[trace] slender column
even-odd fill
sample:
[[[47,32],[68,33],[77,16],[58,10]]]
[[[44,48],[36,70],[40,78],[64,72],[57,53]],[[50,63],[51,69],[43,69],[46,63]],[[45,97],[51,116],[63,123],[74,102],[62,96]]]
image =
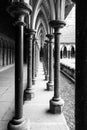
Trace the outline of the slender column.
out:
[[[70,50],[68,50],[68,60],[70,57]]]
[[[37,72],[38,64],[38,49],[37,51],[38,47],[37,43],[36,41],[35,50],[35,78],[37,76]]]
[[[13,3],[8,9],[9,13],[11,13],[11,15],[15,17],[16,22],[15,23],[15,113],[14,117],[8,124],[8,130],[29,130],[29,122],[28,125],[26,121],[23,117],[23,43],[24,37],[23,39],[24,35],[24,24],[25,26],[24,20],[25,16],[30,10],[31,9],[22,2],[20,3],[16,2],[18,3]]]
[[[36,46],[37,42],[35,45],[35,78],[37,76],[36,72],[37,66],[37,49],[36,51],[37,47],[37,44]]]
[[[35,30],[30,29],[26,29],[26,33],[25,31],[27,39],[27,57],[28,55],[27,62],[27,87],[24,92],[24,96],[25,100],[30,100],[34,97],[34,93],[32,89],[32,39],[35,32],[33,31]]]
[[[13,64],[13,46],[11,49],[11,64]]]
[[[5,64],[5,53],[4,55],[5,51],[4,46],[4,42],[2,43],[3,45],[2,44],[3,48],[3,52],[2,56],[3,60],[3,67]]]
[[[47,84],[47,90],[53,90],[54,85],[53,80],[53,47],[52,46],[53,42],[52,44],[53,35],[49,34],[47,36],[49,39],[49,80]]]
[[[50,111],[53,113],[61,113],[62,109],[63,104],[64,106],[64,101],[60,98],[59,91],[59,84],[60,70],[60,31],[59,33],[60,28],[61,28],[66,24],[62,21],[56,20],[50,21],[50,26],[54,28],[54,39],[55,39],[54,43],[55,47],[54,56],[54,96],[50,101]]]
[[[11,63],[11,45],[10,47],[10,65]]]
[[[14,47],[12,50],[12,63],[14,63]]]
[[[8,64],[10,64],[10,49],[8,47]]]
[[[8,52],[8,43],[7,45],[7,50],[6,57],[7,55],[6,61],[7,59],[7,66],[8,64],[8,55],[9,57]]]
[[[7,46],[6,44],[5,51],[5,65],[7,65]]]
[[[38,73],[39,61],[39,45],[37,43],[37,71]]]
[[[50,52],[49,45],[49,41],[47,40],[44,41],[47,43],[47,62],[46,60],[47,68],[47,72],[45,76],[45,80],[49,80],[49,50]],[[45,58],[46,58],[46,57],[45,56]]]
[[[3,42],[5,42],[4,53],[4,64],[6,67],[7,63],[7,55],[6,57],[7,52],[6,43],[6,41]]]
[[[0,67],[2,62],[1,59],[2,61],[2,51],[1,44],[1,40],[0,43]]]
[[[47,52],[46,48],[46,44],[44,44],[43,51],[43,66],[45,77],[45,81],[46,79],[47,72],[46,63],[46,52]]]
[[[13,47],[12,52],[12,63],[14,63],[14,56],[16,55],[14,53],[15,51]]]
[[[32,62],[32,85],[35,85],[35,47],[36,41],[34,37],[33,46],[33,51],[32,55],[33,53]]]
[[[13,49],[13,64],[15,61],[15,49]]]
[[[3,48],[2,39],[1,42],[1,67],[3,64]]]
[[[12,63],[12,46],[11,48],[11,65]]]

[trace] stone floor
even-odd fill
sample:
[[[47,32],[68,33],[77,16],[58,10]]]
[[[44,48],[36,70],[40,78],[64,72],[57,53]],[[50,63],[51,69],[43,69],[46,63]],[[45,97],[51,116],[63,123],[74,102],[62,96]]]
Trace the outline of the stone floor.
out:
[[[30,101],[26,101],[23,106],[24,110],[23,114],[25,118],[30,119],[30,129],[33,130],[67,130],[69,129],[66,123],[66,121],[63,114],[60,115],[56,114],[56,115],[49,113],[49,101],[53,96],[53,91],[47,91],[46,89],[46,85],[47,81],[44,80],[45,78],[43,70],[42,62],[41,64],[40,62],[38,74],[36,80],[36,84],[32,86],[33,90],[35,94],[34,98]],[[6,130],[8,121],[13,117],[14,113],[14,67],[11,66],[11,67],[4,71],[0,72],[0,130]],[[24,66],[24,88],[26,87],[26,83],[27,71],[26,66]]]

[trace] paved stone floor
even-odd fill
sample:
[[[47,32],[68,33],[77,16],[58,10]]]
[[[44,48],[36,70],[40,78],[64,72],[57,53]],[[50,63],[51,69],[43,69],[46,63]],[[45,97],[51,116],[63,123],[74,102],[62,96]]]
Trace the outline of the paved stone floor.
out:
[[[0,68],[0,130],[7,130],[7,124],[9,120],[13,117],[14,113],[14,65],[11,65],[7,67]],[[26,75],[27,77],[26,72],[26,66],[24,66],[24,87],[26,83]]]
[[[49,113],[49,101],[53,96],[53,91],[47,91],[46,89],[46,85],[47,81],[44,80],[45,78],[43,70],[43,67],[41,63],[40,62],[38,74],[36,80],[36,84],[32,86],[33,90],[35,94],[34,98],[30,101],[26,101],[23,106],[24,107],[24,111],[23,113],[25,118],[30,119],[30,129],[33,130],[68,130],[68,128],[64,117],[62,113],[61,115],[56,114],[56,115]],[[4,71],[0,72],[0,130],[7,130],[6,127],[9,120],[13,117],[14,113],[14,79],[14,67],[10,67],[10,68]],[[24,66],[24,88],[26,87],[26,83],[27,71],[26,66]]]

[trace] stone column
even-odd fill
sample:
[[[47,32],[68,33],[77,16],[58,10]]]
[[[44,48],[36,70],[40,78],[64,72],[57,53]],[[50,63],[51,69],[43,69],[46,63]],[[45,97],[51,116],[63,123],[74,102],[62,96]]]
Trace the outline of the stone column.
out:
[[[3,44],[1,39],[1,66],[3,66]]]
[[[45,80],[49,80],[49,50],[50,52],[49,45],[49,41],[47,40],[44,41],[47,43],[47,62],[46,60],[47,64],[46,62],[47,66],[47,71],[45,76]]]
[[[38,64],[38,45],[36,41],[35,50],[35,77],[37,77]]]
[[[55,48],[54,55],[54,96],[50,101],[50,111],[53,113],[61,113],[62,109],[63,104],[64,106],[64,101],[60,98],[59,91],[59,84],[60,70],[60,31],[59,33],[60,28],[61,28],[66,24],[62,21],[58,20],[53,20],[49,22],[50,26],[54,28],[54,41],[55,39],[54,44]]]
[[[2,46],[3,52],[2,50],[3,55],[2,53],[3,64],[2,64],[4,67],[5,63],[5,53],[4,55],[5,51],[4,46],[4,42],[2,42],[3,45]]]
[[[49,39],[49,51],[50,49],[49,54],[49,80],[47,84],[47,90],[53,90],[54,85],[53,80],[53,46],[52,48],[53,44],[52,46],[53,42],[52,44],[53,35],[49,34],[47,36]]]
[[[13,64],[15,61],[15,47],[13,50]]]
[[[2,58],[2,52],[1,43],[1,39],[0,42],[0,67],[2,64],[2,60],[1,62]]]
[[[10,46],[10,65],[11,63],[11,44]]]
[[[30,99],[34,97],[34,93],[32,89],[32,42],[33,36],[35,32],[34,30],[30,29],[26,29],[26,32],[25,32],[27,40],[27,57],[28,55],[27,60],[27,87],[24,92],[24,99],[27,100],[32,100]]]
[[[38,73],[39,61],[40,56],[39,53],[39,46],[37,42],[37,62],[38,60],[37,65],[37,71]]]
[[[47,80],[47,57],[46,59],[47,51],[47,44],[44,44],[43,51],[43,67],[45,76],[45,80]]]
[[[15,52],[14,54],[15,51],[13,46],[12,53],[12,63],[14,63],[14,62]]]
[[[7,45],[7,51],[6,55],[7,65],[9,64],[8,61],[8,55],[9,57],[8,52],[8,43]]]
[[[5,44],[4,49],[4,64],[6,67],[7,63],[7,58],[6,60],[7,56],[7,54],[6,56],[7,52],[6,41],[3,42],[5,43],[4,46]]]
[[[25,15],[29,13],[30,9],[30,7],[22,2],[15,2],[13,3],[9,6],[8,11],[11,15],[15,17],[15,113],[14,117],[8,124],[8,130],[29,130],[29,122],[26,121],[23,116],[23,48],[24,32],[24,25],[25,25],[24,21]]]
[[[11,65],[12,63],[12,46],[11,48]]]
[[[35,85],[35,49],[36,39],[34,38],[33,42],[33,46],[32,59],[32,85]]]
[[[10,49],[8,47],[8,61],[9,59],[8,64],[10,64]]]

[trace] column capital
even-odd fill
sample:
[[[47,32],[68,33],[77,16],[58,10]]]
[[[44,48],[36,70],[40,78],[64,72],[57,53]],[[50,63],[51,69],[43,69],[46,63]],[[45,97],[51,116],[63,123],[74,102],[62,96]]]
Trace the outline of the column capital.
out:
[[[36,33],[35,30],[27,28],[25,28],[25,33],[27,36],[34,35]]]
[[[49,24],[52,28],[56,29],[57,28],[62,28],[67,24],[63,21],[59,20],[53,20],[49,22]]]
[[[7,9],[7,11],[12,15],[10,16],[15,17],[17,15],[22,15],[20,14],[24,15],[31,14],[32,10],[32,6],[30,5],[28,5],[22,2],[14,2],[12,3],[11,3]]]
[[[32,9],[31,5],[28,5],[22,2],[14,2],[12,3],[11,3],[7,9],[8,13],[13,17],[15,17],[16,21],[16,23],[14,24],[25,25],[24,21],[24,17],[27,15],[31,14]]]

